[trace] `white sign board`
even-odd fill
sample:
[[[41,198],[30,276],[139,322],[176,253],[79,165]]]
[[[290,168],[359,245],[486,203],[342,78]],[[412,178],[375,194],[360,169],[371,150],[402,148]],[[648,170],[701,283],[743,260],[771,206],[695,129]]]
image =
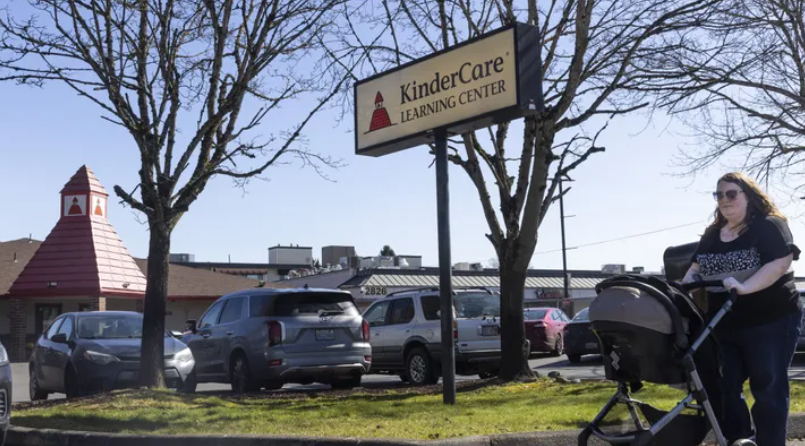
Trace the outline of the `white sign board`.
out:
[[[514,119],[542,109],[541,72],[537,29],[530,26],[515,24],[357,83],[355,87],[355,113],[356,154],[379,156],[430,142],[429,132],[438,128],[446,128],[449,133],[461,133],[488,126],[501,121]]]

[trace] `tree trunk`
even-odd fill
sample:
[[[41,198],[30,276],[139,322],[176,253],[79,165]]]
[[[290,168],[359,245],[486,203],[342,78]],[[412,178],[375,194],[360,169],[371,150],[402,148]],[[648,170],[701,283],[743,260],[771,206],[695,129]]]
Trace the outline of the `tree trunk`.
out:
[[[142,345],[141,354],[141,382],[143,386],[151,388],[159,388],[164,387],[164,342],[166,303],[168,290],[169,260],[170,244],[170,231],[159,228],[157,224],[150,224],[150,242],[148,260],[147,283],[145,296]]]
[[[515,266],[515,259],[508,254],[505,259],[501,259],[500,275],[501,295],[501,337],[502,357],[499,378],[506,380],[516,380],[532,378],[534,374],[528,363],[528,353],[525,349],[526,345],[523,310],[526,275],[526,271],[516,271]]]

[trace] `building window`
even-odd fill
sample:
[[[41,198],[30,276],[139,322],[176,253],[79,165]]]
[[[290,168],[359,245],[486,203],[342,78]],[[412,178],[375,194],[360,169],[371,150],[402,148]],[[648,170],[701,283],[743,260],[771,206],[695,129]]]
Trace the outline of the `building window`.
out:
[[[84,312],[91,311],[91,307],[89,303],[79,303],[78,307],[78,311],[80,312]]]
[[[61,304],[35,304],[35,323],[36,335],[38,336],[42,334],[45,328],[49,327],[53,322],[62,312],[62,308]]]

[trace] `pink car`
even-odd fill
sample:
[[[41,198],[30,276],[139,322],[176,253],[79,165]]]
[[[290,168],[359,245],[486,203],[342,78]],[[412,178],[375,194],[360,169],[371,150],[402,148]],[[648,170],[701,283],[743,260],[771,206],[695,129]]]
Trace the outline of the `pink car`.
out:
[[[547,307],[548,308],[526,308],[524,311],[524,320],[526,336],[530,342],[530,350],[531,354],[541,352],[548,352],[555,356],[562,355],[564,350],[563,331],[564,328],[570,320],[560,309]]]

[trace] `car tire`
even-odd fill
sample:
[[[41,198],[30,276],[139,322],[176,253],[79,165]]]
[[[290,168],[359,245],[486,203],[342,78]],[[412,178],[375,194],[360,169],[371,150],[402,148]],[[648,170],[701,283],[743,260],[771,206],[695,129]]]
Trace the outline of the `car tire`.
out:
[[[581,361],[581,355],[577,354],[568,354],[567,356],[570,363],[580,363]]]
[[[195,393],[198,384],[197,379],[195,372],[191,372],[182,384],[181,391],[182,393],[191,394]]]
[[[334,379],[330,384],[333,389],[341,390],[346,389],[352,389],[356,387],[360,387],[362,379],[362,376],[358,375],[347,378]]]
[[[563,339],[561,335],[557,335],[557,337],[555,341],[554,348],[551,353],[552,356],[556,357],[561,356],[564,352],[564,346]]]
[[[414,348],[409,352],[405,362],[406,366],[406,374],[411,385],[431,385],[438,383],[438,376],[435,372],[433,361],[428,353],[423,348]]]
[[[284,385],[284,382],[279,380],[266,380],[263,385],[263,387],[267,390],[277,390],[281,389]]]
[[[232,362],[231,373],[231,384],[233,392],[237,394],[240,394],[256,392],[260,390],[260,385],[252,377],[250,368],[247,360],[244,355],[240,354],[235,357]]]
[[[31,367],[29,378],[29,397],[31,401],[47,400],[49,393],[41,389],[34,369]]]
[[[488,371],[480,372],[479,374],[479,378],[482,379],[489,379],[494,378],[498,376],[498,371],[496,370],[492,370],[494,371]]]
[[[65,376],[64,381],[66,398],[68,399],[79,398],[84,396],[84,391],[81,386],[74,369],[70,365],[65,372]]]

